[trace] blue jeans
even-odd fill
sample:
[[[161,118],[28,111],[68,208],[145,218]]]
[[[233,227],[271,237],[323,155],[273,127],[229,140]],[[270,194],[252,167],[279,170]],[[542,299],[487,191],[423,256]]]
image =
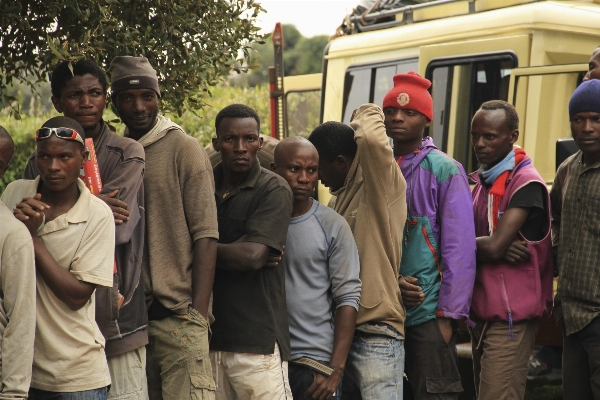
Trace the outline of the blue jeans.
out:
[[[353,342],[351,346],[344,374],[342,399],[347,400],[369,400],[373,399],[382,400],[403,400],[403,378],[405,354],[403,341],[387,336],[355,331]]]
[[[304,394],[313,382],[314,378],[313,371],[308,367],[290,362],[288,365],[288,374],[291,391],[294,400],[310,399],[308,397],[304,397]],[[334,395],[331,398],[331,400],[341,400],[343,376],[338,388]]]
[[[28,396],[28,400],[106,400],[108,395],[109,386],[106,387],[84,391],[63,393],[59,392],[53,392],[30,388]]]

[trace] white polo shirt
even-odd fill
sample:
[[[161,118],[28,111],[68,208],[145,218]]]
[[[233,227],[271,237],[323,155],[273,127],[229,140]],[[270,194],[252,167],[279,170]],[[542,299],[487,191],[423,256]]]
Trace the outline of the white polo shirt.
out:
[[[52,292],[41,277],[37,274],[36,330],[31,387],[42,390],[57,392],[72,392],[89,390],[108,386],[111,382],[104,350],[104,339],[95,321],[95,293],[81,310],[73,311]],[[106,287],[112,287],[113,281],[114,246],[114,220],[110,208],[101,200],[91,195],[81,180],[77,180],[80,196],[75,205],[66,213],[40,226],[38,235],[56,262],[73,274],[78,280]],[[36,195],[40,177],[33,180],[20,180],[10,183],[0,199],[11,209],[24,198]]]

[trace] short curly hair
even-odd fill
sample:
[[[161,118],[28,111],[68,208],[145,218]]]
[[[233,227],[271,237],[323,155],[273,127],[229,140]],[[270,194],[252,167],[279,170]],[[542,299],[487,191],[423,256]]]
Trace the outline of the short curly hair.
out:
[[[75,76],[81,76],[89,74],[97,78],[103,89],[103,94],[106,95],[108,86],[106,76],[103,70],[91,60],[80,60],[72,64],[73,68],[73,73],[69,68],[69,61],[64,61],[57,65],[51,74],[51,87],[52,95],[57,98],[60,98],[62,90],[71,79]]]
[[[354,139],[354,130],[348,125],[338,122],[331,121],[323,123],[313,130],[308,139],[314,145],[318,152],[320,158],[330,162],[340,155],[346,156],[354,158],[357,151],[357,145]]]
[[[492,100],[485,102],[481,105],[479,110],[483,110],[487,111],[492,110],[504,110],[506,118],[506,122],[509,129],[512,131],[518,130],[519,126],[519,118],[515,107],[511,104],[505,101],[499,100]]]
[[[219,111],[216,117],[215,122],[215,129],[218,137],[219,126],[222,120],[226,118],[254,118],[257,123],[258,131],[260,131],[260,118],[254,109],[248,106],[241,104],[236,103],[228,106]]]

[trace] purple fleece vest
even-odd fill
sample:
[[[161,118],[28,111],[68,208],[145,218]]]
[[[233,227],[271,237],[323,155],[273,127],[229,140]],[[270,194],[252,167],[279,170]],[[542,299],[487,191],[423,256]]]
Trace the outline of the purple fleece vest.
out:
[[[533,242],[527,240],[519,232],[515,239],[525,240],[531,253],[530,259],[516,264],[511,264],[501,260],[490,263],[478,263],[471,307],[472,315],[479,320],[490,321],[508,321],[509,323],[538,318],[549,314],[552,308],[553,290],[553,262],[550,229],[550,201],[545,183],[532,164],[523,165],[530,157],[526,157],[513,171],[509,177],[506,190],[499,207],[501,214],[505,211],[513,194],[519,189],[532,182],[539,182],[544,186],[548,211],[546,233],[542,240]],[[479,176],[475,173],[470,176],[477,182],[473,192],[475,227],[477,237],[489,235],[487,212],[488,195],[487,190],[479,181]]]

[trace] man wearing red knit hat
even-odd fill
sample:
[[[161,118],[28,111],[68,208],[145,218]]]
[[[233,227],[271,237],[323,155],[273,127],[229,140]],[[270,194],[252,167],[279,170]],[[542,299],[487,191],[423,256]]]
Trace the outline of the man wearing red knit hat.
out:
[[[466,174],[461,164],[436,148],[431,137],[424,137],[424,131],[430,124],[433,114],[433,101],[428,89],[431,85],[430,81],[411,71],[410,73],[394,75],[394,86],[383,99],[386,133],[394,141],[394,157],[407,183],[407,201],[408,213],[404,233],[399,283],[406,310],[405,333],[406,365],[405,369],[410,385],[405,385],[405,399],[457,399],[462,387],[457,362],[454,329],[457,320],[468,318],[476,266],[475,256],[476,250],[471,194]]]

